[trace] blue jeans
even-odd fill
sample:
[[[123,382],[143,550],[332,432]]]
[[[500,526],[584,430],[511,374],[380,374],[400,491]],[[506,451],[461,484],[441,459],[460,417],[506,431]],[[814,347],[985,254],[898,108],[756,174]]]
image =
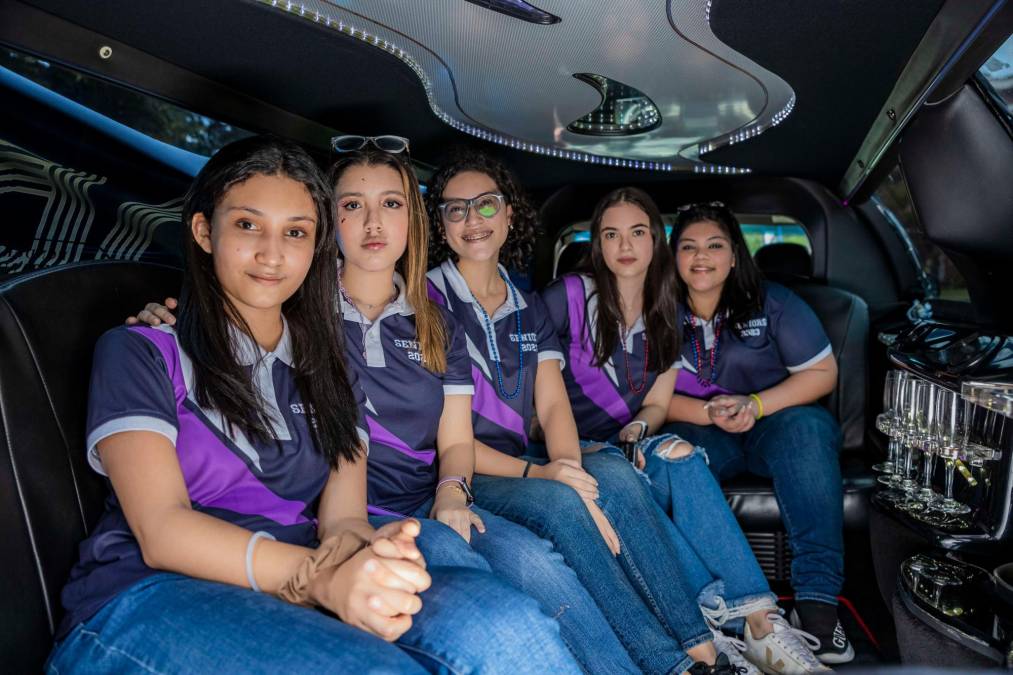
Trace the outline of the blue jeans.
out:
[[[599,504],[619,536],[621,555],[616,559],[606,545],[579,495],[570,487],[557,481],[475,475],[475,497],[482,507],[519,524],[552,543],[589,592],[639,668],[646,673],[683,672],[694,662],[684,650],[711,639],[711,633],[704,623],[693,592],[687,588],[678,569],[674,573],[665,537],[654,524],[667,522],[629,464],[622,456],[585,456],[585,468],[599,480]]]
[[[751,430],[742,434],[731,434],[715,426],[700,426],[687,423],[672,423],[664,428],[705,449],[710,460],[710,471],[721,481],[745,472],[772,478],[776,497],[793,552],[792,581],[796,599],[836,604],[843,582],[843,496],[838,454],[841,438],[840,429],[829,413],[817,404],[787,408],[757,421]],[[679,500],[676,509],[685,508]]]
[[[431,508],[431,501],[411,515],[421,520],[423,530],[417,540],[418,546],[429,564],[489,571],[537,601],[544,615],[557,620],[561,637],[585,672],[630,673],[639,672],[592,598],[550,543],[521,526],[479,508],[473,509],[483,520],[487,532],[480,534],[473,527],[470,545],[452,529],[437,521],[426,518]],[[370,522],[377,526],[394,519],[386,516],[370,516]]]
[[[234,586],[168,573],[154,575],[125,590],[90,619],[74,628],[53,650],[46,667],[48,673],[161,673],[165,672],[230,673],[333,672],[398,674],[407,673],[500,673],[579,672],[559,638],[557,626],[539,612],[535,603],[486,573],[431,567],[432,587],[422,594],[424,608],[414,619],[412,628],[393,645],[314,609],[293,606],[275,597]]]

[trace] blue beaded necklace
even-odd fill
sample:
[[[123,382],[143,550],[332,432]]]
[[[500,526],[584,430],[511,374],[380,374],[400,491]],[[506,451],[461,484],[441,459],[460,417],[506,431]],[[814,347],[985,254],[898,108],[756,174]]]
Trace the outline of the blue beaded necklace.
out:
[[[500,268],[499,273],[511,293],[515,308],[516,328],[518,340],[518,378],[515,390],[511,393],[505,392],[501,362],[493,324],[489,315],[469,287],[469,291],[475,304],[480,311],[485,323],[484,329],[487,339],[493,350],[492,357],[494,361],[497,377],[499,391],[504,399],[509,400],[516,398],[521,392],[524,373],[523,350],[523,338],[521,320],[521,312],[516,289],[504,272]]]

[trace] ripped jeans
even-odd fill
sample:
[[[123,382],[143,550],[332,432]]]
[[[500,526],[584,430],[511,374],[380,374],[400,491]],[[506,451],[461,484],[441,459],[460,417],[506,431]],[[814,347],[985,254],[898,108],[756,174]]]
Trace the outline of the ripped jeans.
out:
[[[673,540],[680,575],[684,583],[696,592],[698,601],[705,615],[715,623],[741,631],[741,618],[758,610],[776,608],[776,600],[756,559],[717,482],[710,471],[705,450],[697,445],[688,455],[676,457],[677,452],[665,452],[678,437],[667,433],[645,439],[637,445],[647,460],[645,482],[649,482],[654,501],[671,517],[670,535]],[[603,451],[620,452],[610,447]]]
[[[442,523],[427,518],[433,505],[431,499],[412,515],[420,520],[422,531],[416,542],[429,566],[461,567],[489,571],[537,601],[542,613],[558,621],[561,638],[585,673],[635,673],[639,671],[590,595],[550,542],[540,538],[524,527],[477,507],[473,509],[482,519],[487,532],[480,533],[472,527],[470,545],[455,531]],[[370,522],[376,528],[397,518],[389,516],[370,516]],[[494,607],[500,600],[496,597],[488,597],[483,601]],[[541,656],[531,653],[530,660],[537,663]],[[491,633],[486,638],[494,642],[498,637]],[[469,618],[465,615],[461,619],[465,624]]]

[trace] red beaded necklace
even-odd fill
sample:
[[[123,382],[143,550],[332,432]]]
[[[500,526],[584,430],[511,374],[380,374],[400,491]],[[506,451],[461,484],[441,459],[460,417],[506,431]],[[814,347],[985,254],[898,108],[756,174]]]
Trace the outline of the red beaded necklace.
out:
[[[644,363],[641,381],[639,385],[634,385],[631,374],[629,354],[626,348],[626,344],[628,335],[623,321],[621,319],[618,323],[622,343],[621,347],[623,353],[626,372],[626,377],[630,392],[639,395],[647,385],[647,375],[649,359],[649,342],[645,329],[644,336]]]
[[[715,367],[718,355],[722,326],[721,315],[715,315],[714,320],[714,340],[712,348],[709,355],[709,378],[702,377],[702,351],[697,336],[697,323],[695,315],[689,313],[688,320],[692,329],[691,332],[691,341],[694,353],[697,380],[703,386],[709,386],[715,373]]]

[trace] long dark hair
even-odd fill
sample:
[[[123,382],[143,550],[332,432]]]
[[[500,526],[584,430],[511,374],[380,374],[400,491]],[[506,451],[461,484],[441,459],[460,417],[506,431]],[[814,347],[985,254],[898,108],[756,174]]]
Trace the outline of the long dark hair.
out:
[[[623,320],[619,295],[614,276],[607,266],[602,251],[600,231],[604,212],[613,206],[625,203],[638,207],[648,216],[648,222],[653,240],[653,253],[644,282],[642,315],[649,347],[648,369],[658,373],[665,371],[677,359],[680,347],[680,335],[676,325],[677,307],[675,291],[674,261],[666,240],[665,228],[658,207],[648,194],[637,188],[625,187],[613,191],[600,200],[596,206],[591,221],[591,251],[583,270],[593,276],[598,296],[595,336],[595,363],[602,368],[612,355],[619,340],[618,323]]]
[[[402,275],[405,281],[407,300],[415,312],[416,334],[425,367],[433,373],[443,373],[446,369],[446,353],[449,342],[443,318],[435,304],[429,299],[426,273],[428,269],[427,260],[429,227],[417,176],[404,153],[391,153],[379,150],[370,143],[360,150],[342,155],[331,167],[329,173],[330,188],[334,188],[345,171],[354,166],[385,166],[393,169],[401,176],[404,192],[408,201],[409,221],[406,252],[397,262],[397,269]]]
[[[330,191],[313,159],[296,144],[271,136],[256,136],[231,143],[218,151],[199,172],[186,195],[182,213],[185,269],[176,329],[180,343],[194,365],[194,394],[199,405],[220,411],[230,427],[237,427],[251,437],[271,440],[270,423],[246,369],[237,362],[230,332],[231,322],[256,346],[250,327],[226,295],[214,271],[213,257],[204,251],[192,236],[191,223],[195,214],[202,214],[213,227],[213,212],[230,188],[257,175],[286,177],[305,185],[317,209],[317,225],[313,261],[301,287],[281,307],[291,336],[296,384],[303,400],[314,444],[334,469],[342,460],[355,461],[361,452],[355,425],[356,400],[352,393],[344,361],[339,320],[335,311],[337,247],[330,207]]]
[[[716,224],[730,242],[735,263],[722,289],[715,316],[726,312],[729,324],[733,326],[746,322],[762,310],[763,297],[762,284],[763,276],[750,253],[737,218],[727,206],[719,203],[692,204],[680,210],[677,214],[671,235],[670,243],[672,252],[677,251],[679,239],[687,227],[702,221],[710,221]],[[688,286],[676,270],[675,279],[679,301],[691,310]],[[731,331],[731,335],[736,335],[736,331]]]
[[[515,175],[500,161],[482,152],[468,149],[459,151],[453,155],[436,171],[428,185],[427,204],[431,229],[429,253],[429,265],[435,266],[455,256],[447,241],[439,207],[447,183],[457,175],[469,171],[484,174],[493,181],[504,198],[505,206],[511,206],[513,214],[507,237],[499,253],[499,262],[510,270],[525,271],[531,260],[538,231],[537,213]]]

